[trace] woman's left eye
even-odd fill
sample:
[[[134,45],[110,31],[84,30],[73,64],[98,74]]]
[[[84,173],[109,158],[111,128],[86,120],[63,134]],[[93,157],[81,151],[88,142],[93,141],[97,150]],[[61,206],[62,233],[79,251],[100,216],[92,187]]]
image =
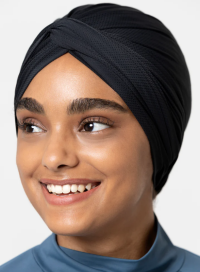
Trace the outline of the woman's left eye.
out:
[[[104,119],[100,117],[97,118],[93,117],[92,118],[88,118],[81,123],[81,128],[84,128],[83,132],[90,132],[102,130],[108,128],[112,126],[112,125],[109,121],[108,119],[104,118],[105,119],[106,121],[101,120]]]

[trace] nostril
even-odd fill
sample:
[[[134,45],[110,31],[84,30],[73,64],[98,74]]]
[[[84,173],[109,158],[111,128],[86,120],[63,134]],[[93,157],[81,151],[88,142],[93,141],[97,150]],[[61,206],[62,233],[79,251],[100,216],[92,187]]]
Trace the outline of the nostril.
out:
[[[61,168],[67,166],[65,165],[59,165],[58,168]]]

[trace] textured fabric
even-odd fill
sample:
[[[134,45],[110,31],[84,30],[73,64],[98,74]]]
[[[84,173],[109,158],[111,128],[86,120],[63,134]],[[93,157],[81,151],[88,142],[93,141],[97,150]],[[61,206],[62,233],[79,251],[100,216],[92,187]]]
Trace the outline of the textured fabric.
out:
[[[189,72],[182,52],[171,32],[157,19],[134,8],[115,4],[104,3],[102,4],[92,4],[80,6],[73,9],[65,16],[55,21],[43,29],[34,40],[25,57],[17,81],[14,102],[15,107],[33,78],[41,69],[57,58],[68,52],[88,67],[117,92],[127,105],[137,119],[147,136],[150,144],[154,170],[153,175],[153,182],[155,190],[159,193],[166,182],[169,174],[178,157],[184,134],[191,113],[191,88]]]
[[[95,272],[99,271],[104,272],[200,272],[200,256],[199,256],[181,248],[174,246],[159,222],[155,214],[154,214],[157,227],[157,234],[154,242],[151,248],[143,257],[138,260],[131,260],[107,257],[91,254],[70,249],[58,246],[56,239],[56,235],[53,233],[40,245],[32,248],[9,261],[0,267],[0,272],[54,272]]]

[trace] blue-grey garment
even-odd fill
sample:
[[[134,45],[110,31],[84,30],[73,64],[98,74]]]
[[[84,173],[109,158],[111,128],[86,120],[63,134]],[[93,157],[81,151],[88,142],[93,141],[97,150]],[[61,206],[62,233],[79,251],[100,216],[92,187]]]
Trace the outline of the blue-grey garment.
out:
[[[86,253],[62,247],[57,244],[56,235],[53,233],[41,244],[28,250],[4,264],[0,268],[0,272],[95,272],[99,271],[104,272],[200,272],[200,256],[199,256],[188,251],[173,245],[171,241],[160,224],[155,214],[154,213],[157,230],[157,234],[154,242],[151,248],[143,257],[138,260],[132,260],[107,257]]]

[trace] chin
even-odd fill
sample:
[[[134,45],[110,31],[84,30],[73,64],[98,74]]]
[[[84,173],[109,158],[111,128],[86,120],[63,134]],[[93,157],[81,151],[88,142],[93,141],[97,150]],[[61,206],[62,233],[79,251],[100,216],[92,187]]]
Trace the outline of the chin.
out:
[[[68,216],[62,217],[61,213],[59,216],[58,214],[54,215],[50,214],[51,215],[46,215],[44,219],[43,219],[49,229],[54,233],[59,235],[70,236],[82,236],[88,229],[88,224],[87,226],[84,222],[80,222],[77,218],[74,217],[72,218],[66,217]]]

